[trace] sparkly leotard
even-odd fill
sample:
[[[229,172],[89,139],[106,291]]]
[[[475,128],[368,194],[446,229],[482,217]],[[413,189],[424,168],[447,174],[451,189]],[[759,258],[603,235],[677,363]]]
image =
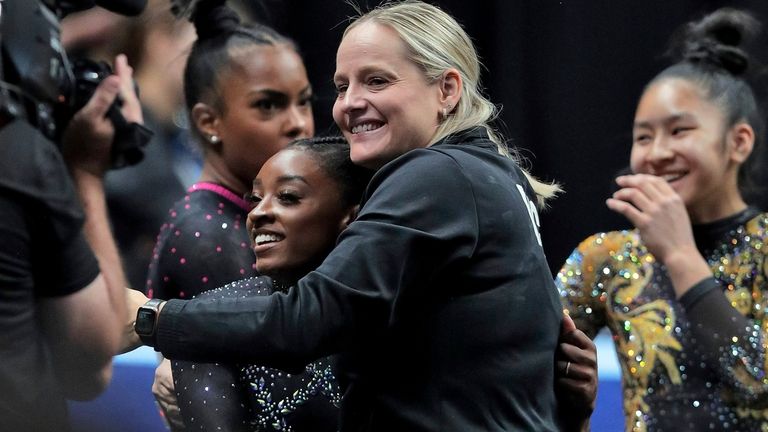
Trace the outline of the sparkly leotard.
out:
[[[243,366],[179,361],[172,361],[173,374],[180,408],[188,431],[235,431],[332,432],[338,430],[338,411],[340,396],[338,385],[333,373],[331,359],[322,359],[313,362],[294,374],[262,366],[252,365]],[[234,282],[224,287],[202,293],[198,298],[239,298],[270,294],[274,291],[271,281],[268,277],[258,277]]]
[[[311,363],[304,371],[294,374],[257,366],[246,366],[185,362],[172,362],[173,376],[181,414],[187,430],[202,431],[337,431],[339,393],[328,359]],[[246,230],[247,203],[235,193],[215,183],[199,182],[190,188],[187,195],[169,211],[169,219],[161,228],[150,267],[146,290],[148,296],[165,299],[174,298],[215,297],[219,298],[264,295],[271,293],[272,284],[269,278],[256,276],[255,259]]]
[[[702,281],[698,286],[715,285],[715,289],[703,290],[692,289],[678,301],[665,268],[644,247],[636,230],[596,234],[583,241],[567,260],[555,281],[565,304],[579,328],[592,337],[605,325],[612,332],[622,370],[626,431],[703,431],[707,430],[768,431],[768,382],[766,378],[765,333],[768,327],[766,318],[768,286],[766,281],[768,244],[768,215],[750,208],[724,220],[693,227],[697,247],[712,268],[714,279]]]
[[[168,219],[161,227],[153,254],[146,286],[146,294],[150,297],[165,299],[180,298],[191,298],[200,293],[226,284],[233,281],[258,275],[255,269],[255,256],[251,248],[245,224],[248,208],[242,197],[220,185],[200,181],[190,188],[187,195],[170,209]]]

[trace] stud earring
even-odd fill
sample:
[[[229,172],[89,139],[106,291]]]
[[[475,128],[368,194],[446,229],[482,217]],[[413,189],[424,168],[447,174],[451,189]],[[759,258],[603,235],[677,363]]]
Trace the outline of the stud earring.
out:
[[[210,135],[208,139],[211,144],[217,144],[220,142],[220,138],[216,135]]]

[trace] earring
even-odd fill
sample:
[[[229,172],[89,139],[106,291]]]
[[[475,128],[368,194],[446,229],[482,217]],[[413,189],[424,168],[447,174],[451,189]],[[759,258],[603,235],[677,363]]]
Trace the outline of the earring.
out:
[[[212,144],[217,144],[220,142],[220,138],[216,135],[213,135],[213,134],[209,136],[208,141]]]
[[[447,118],[449,113],[452,108],[450,105],[449,105],[442,108],[442,114],[443,118]]]

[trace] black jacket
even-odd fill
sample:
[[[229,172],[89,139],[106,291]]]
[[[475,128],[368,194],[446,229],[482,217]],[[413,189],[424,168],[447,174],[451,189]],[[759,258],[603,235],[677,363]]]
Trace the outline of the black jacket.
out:
[[[516,164],[498,153],[481,128],[449,137],[428,148],[410,151],[381,168],[368,187],[358,219],[341,235],[337,246],[319,268],[302,279],[286,294],[222,301],[169,301],[159,319],[157,348],[172,359],[251,361],[282,368],[297,368],[314,359],[340,351],[343,388],[341,431],[406,431],[555,431],[554,358],[561,318],[561,307],[538,237],[533,191]]]

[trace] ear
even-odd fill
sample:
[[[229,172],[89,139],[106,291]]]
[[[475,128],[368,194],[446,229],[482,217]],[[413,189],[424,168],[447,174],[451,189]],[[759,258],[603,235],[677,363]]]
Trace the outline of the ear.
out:
[[[347,212],[343,217],[341,221],[339,233],[345,229],[356,219],[359,212],[360,206],[355,204],[354,206],[350,207]]]
[[[460,73],[455,68],[450,68],[443,72],[439,80],[440,105],[441,113],[444,108],[449,113],[457,106],[462,94],[462,79]]]
[[[753,150],[755,138],[755,134],[753,128],[747,123],[741,122],[733,126],[729,132],[727,139],[730,152],[730,159],[740,164],[745,162]]]
[[[195,104],[191,111],[191,117],[193,122],[196,127],[204,136],[219,135],[218,130],[218,116],[216,111],[210,106],[204,103],[200,102]]]

